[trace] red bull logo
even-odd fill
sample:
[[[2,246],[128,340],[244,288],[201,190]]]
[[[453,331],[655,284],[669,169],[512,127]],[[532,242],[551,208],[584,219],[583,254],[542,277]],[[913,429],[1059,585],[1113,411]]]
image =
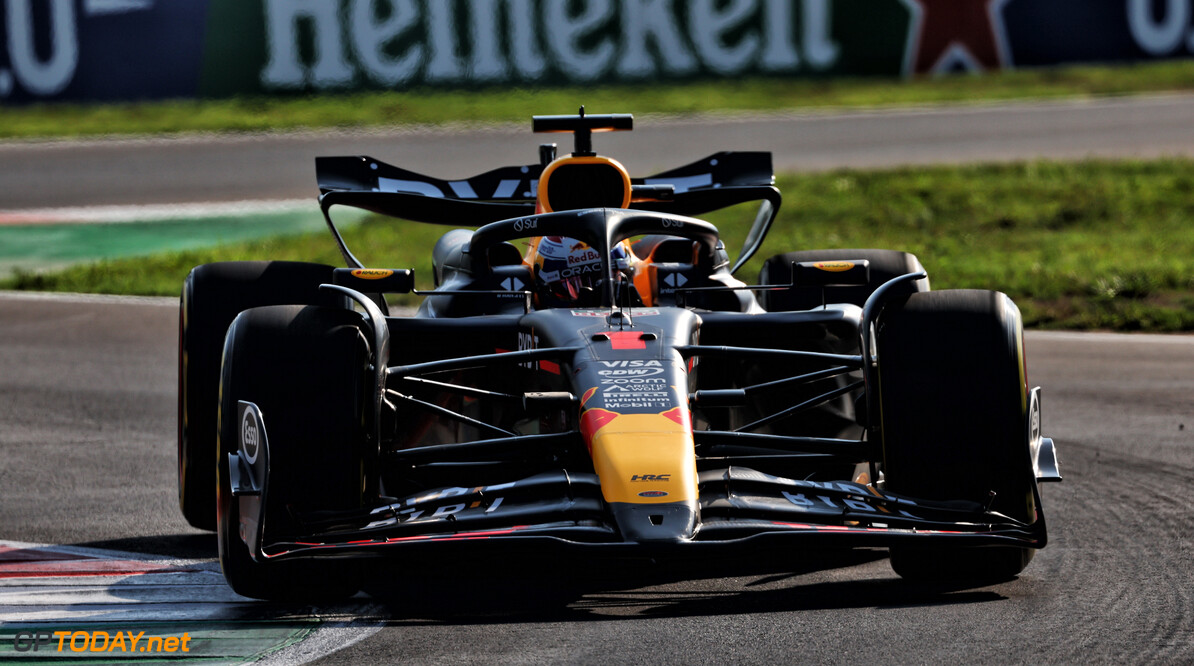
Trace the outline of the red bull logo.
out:
[[[587,443],[591,441],[596,432],[610,423],[620,415],[618,413],[599,408],[586,409],[581,415],[580,430],[582,435]]]
[[[855,263],[848,261],[826,261],[824,262],[817,262],[813,265],[820,270],[830,272],[845,272],[855,267]]]

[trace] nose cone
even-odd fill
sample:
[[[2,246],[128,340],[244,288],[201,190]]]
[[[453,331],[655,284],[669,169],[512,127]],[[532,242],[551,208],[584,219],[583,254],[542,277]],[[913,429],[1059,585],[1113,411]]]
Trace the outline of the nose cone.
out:
[[[695,532],[697,521],[697,480],[694,445],[687,410],[674,409],[660,414],[609,414],[595,431],[590,432],[590,444],[595,470],[600,478],[604,498],[608,504],[626,541],[676,541],[690,539]]]
[[[697,522],[697,510],[695,502],[677,502],[665,504],[637,504],[617,503],[611,504],[611,512],[625,541],[637,543],[677,543],[691,539],[695,533]]]

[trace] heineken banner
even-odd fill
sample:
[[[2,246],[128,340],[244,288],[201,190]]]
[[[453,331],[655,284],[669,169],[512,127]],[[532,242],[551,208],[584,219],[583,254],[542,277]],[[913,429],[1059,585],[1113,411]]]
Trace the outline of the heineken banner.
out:
[[[45,101],[100,101],[444,87],[462,89],[695,80],[740,77],[914,76],[942,72],[1189,57],[1194,56],[1194,0],[0,0],[0,104]]]

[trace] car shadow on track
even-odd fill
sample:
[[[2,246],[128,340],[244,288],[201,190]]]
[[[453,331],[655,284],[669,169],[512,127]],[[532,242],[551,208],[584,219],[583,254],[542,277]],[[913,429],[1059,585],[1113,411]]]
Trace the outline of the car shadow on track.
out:
[[[976,587],[962,583],[917,583],[901,580],[888,568],[885,549],[826,549],[801,552],[763,551],[745,557],[671,560],[609,559],[554,555],[517,555],[480,552],[444,556],[423,554],[357,562],[347,560],[332,566],[355,567],[362,573],[363,592],[342,604],[319,604],[321,611],[357,614],[367,605],[366,620],[397,626],[429,623],[458,625],[723,615],[860,608],[896,608],[984,603],[1008,598],[988,586]],[[216,557],[216,535],[202,533],[139,537],[75,544],[80,546],[198,560]],[[262,602],[257,611],[281,616],[298,609],[298,605]]]
[[[981,603],[1006,599],[994,590],[958,584],[911,583],[897,578],[887,567],[884,549],[815,551],[795,557],[789,553],[734,560],[668,561],[513,561],[474,560],[458,564],[438,562],[435,567],[397,566],[389,576],[372,571],[366,590],[381,610],[377,619],[395,626],[411,624],[493,624],[534,621],[614,620],[631,618],[704,616],[853,608],[894,608]]]
[[[76,546],[121,551],[191,560],[210,559],[218,557],[217,538],[214,533],[190,533],[182,534],[134,537],[70,544]]]

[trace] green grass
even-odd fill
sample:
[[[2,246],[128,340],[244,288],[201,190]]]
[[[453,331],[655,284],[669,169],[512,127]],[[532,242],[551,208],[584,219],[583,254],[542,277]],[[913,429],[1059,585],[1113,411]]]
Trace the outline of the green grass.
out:
[[[835,107],[864,107],[1119,95],[1149,92],[1194,90],[1194,60],[1178,60],[1136,65],[1070,67],[916,79],[804,79],[760,78],[661,85],[651,84],[545,89],[460,91],[419,90],[305,97],[269,97],[106,105],[40,105],[0,108],[0,138],[69,137],[121,134],[287,130],[305,128],[351,128],[404,125],[485,122],[527,122],[532,114],[574,113],[580,103],[594,113],[623,112],[685,114],[708,112],[767,111]]]
[[[793,249],[867,247],[903,249],[918,254],[928,271],[934,288],[987,288],[1005,291],[1018,302],[1030,327],[1167,331],[1194,331],[1194,159],[1168,159],[1134,162],[1033,163],[863,171],[853,170],[781,176],[778,183],[786,202],[763,250],[739,274],[750,283],[765,256]],[[51,274],[20,273],[0,284],[4,288],[139,294],[176,295],[188,269],[199,263],[235,259],[291,259],[341,263],[329,235],[315,234],[82,266]],[[430,272],[430,248],[444,228],[372,218],[345,231],[349,247],[368,249],[358,255],[372,266],[414,267],[424,288]],[[709,217],[719,226],[732,251],[739,247],[752,215],[736,210]]]
[[[890,247],[915,252],[927,268],[934,288],[983,288],[1003,290],[1018,302],[1028,325],[1046,328],[1176,331],[1194,329],[1194,159],[1127,162],[1029,163],[1025,164],[883,171],[849,171],[784,178],[781,187],[788,205],[767,245],[771,250],[808,247]]]

